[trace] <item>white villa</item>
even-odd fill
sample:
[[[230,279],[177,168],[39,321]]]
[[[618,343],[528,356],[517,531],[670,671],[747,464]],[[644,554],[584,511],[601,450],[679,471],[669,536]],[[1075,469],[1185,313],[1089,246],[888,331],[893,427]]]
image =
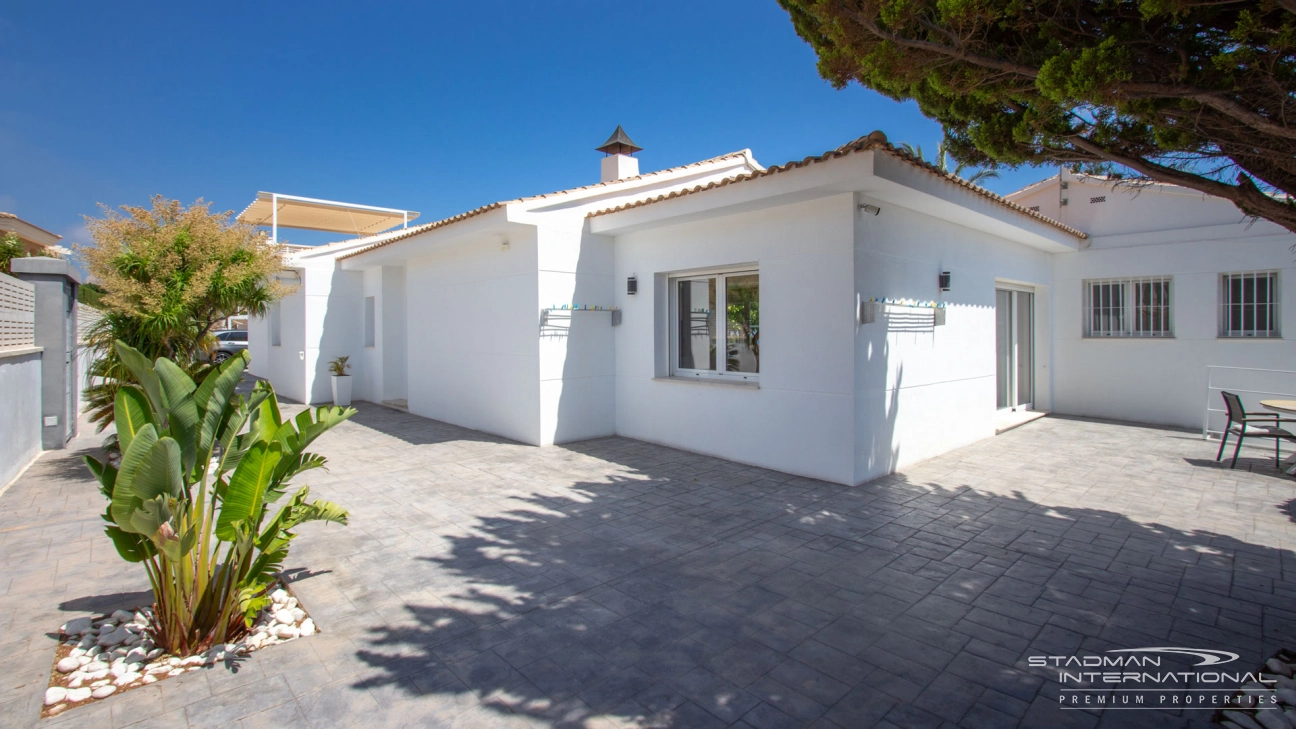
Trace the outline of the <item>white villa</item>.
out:
[[[1296,343],[1281,336],[1284,321],[1296,322],[1296,236],[1269,222],[1248,220],[1228,202],[1164,184],[1132,189],[1113,180],[1064,173],[1003,198],[895,149],[879,131],[817,157],[765,169],[746,150],[641,175],[634,143],[619,129],[604,146],[600,182],[585,187],[490,204],[443,220],[288,253],[283,276],[299,288],[250,326],[251,372],[270,379],[283,396],[314,404],[331,401],[328,360],[350,355],[355,397],[539,446],[616,434],[843,484],[860,483],[983,438],[1034,410],[1201,428],[1209,399],[1208,366],[1294,370]]]

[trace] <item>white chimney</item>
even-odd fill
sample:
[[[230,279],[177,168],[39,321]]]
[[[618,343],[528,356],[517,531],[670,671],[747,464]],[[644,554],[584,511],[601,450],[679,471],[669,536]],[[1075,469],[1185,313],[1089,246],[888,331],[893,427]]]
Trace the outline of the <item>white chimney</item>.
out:
[[[639,175],[638,159],[631,155],[642,149],[633,143],[619,124],[616,129],[606,142],[596,149],[606,154],[601,163],[601,182],[609,182]]]

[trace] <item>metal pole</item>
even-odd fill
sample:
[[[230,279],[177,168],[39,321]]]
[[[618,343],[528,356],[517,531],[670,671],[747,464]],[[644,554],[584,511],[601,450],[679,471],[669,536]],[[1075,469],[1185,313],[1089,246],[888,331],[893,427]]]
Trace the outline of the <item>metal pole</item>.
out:
[[[272,192],[272,243],[277,244],[277,195]]]

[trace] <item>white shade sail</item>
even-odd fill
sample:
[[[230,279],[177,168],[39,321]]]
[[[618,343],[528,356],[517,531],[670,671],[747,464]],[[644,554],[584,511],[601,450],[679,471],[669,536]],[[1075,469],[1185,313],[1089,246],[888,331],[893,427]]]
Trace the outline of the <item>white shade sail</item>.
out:
[[[256,200],[238,215],[239,221],[257,225],[353,234],[357,236],[370,235],[409,223],[419,216],[419,212],[315,199],[267,192],[258,192]]]

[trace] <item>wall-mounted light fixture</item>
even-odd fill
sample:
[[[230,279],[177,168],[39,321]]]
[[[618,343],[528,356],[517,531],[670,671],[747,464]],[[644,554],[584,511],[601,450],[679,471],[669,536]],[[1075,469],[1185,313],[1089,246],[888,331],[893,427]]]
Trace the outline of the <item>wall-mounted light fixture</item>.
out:
[[[510,244],[507,239],[503,239],[500,245],[500,249],[503,253],[510,249]]]
[[[627,278],[627,295],[637,295],[637,279],[635,275],[632,275]]]
[[[951,290],[951,272],[945,271],[939,274],[938,279],[939,291],[946,292]]]
[[[880,207],[870,204],[862,204],[857,207],[867,213],[876,216],[880,213]]]

